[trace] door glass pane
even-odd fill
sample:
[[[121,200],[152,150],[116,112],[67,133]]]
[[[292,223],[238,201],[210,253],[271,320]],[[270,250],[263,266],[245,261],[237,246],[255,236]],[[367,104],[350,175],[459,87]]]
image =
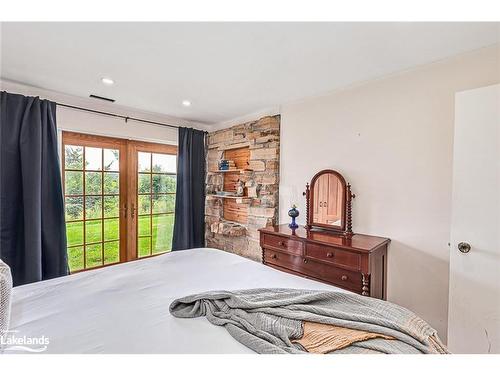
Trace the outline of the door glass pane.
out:
[[[104,264],[116,263],[119,262],[119,241],[111,241],[113,242],[108,242],[104,243]]]
[[[69,247],[68,250],[68,265],[69,263],[70,272],[78,271],[84,269],[84,251],[82,246],[79,246],[75,247]]]
[[[152,174],[153,193],[176,193],[176,175],[156,174]]]
[[[138,177],[138,193],[150,193],[151,191],[151,175],[149,174],[139,174]]]
[[[102,173],[100,172],[86,172],[85,175],[85,194],[87,195],[102,194]]]
[[[149,236],[151,233],[151,217],[152,216],[149,215],[145,216],[139,216],[138,223],[138,235],[141,236]]]
[[[119,198],[118,194],[113,196],[104,196],[104,217],[107,218],[114,217],[118,217],[119,215]]]
[[[86,221],[85,227],[86,233],[86,243],[91,243],[98,242],[102,241],[102,227],[103,223],[102,220],[88,220],[90,221]]]
[[[138,237],[138,257],[142,257],[151,255],[151,250],[150,245],[151,237],[147,236],[149,237]]]
[[[102,196],[86,196],[85,199],[85,213],[86,219],[96,219],[102,217]]]
[[[72,169],[83,170],[83,147],[81,146],[65,145],[65,169]]]
[[[153,254],[162,252],[171,251],[173,228],[173,215],[154,215],[152,229],[153,233],[152,250]]]
[[[175,203],[176,195],[174,194],[169,194],[167,195],[166,196],[166,211],[170,213],[174,213],[175,209]]]
[[[142,257],[170,251],[172,246],[173,223],[174,219],[173,213],[175,209],[176,169],[176,155],[156,153],[148,153],[138,152],[137,198],[138,212],[137,229],[138,239],[137,241],[138,257]]]
[[[82,220],[83,218],[83,197],[81,196],[79,197],[66,197],[65,202],[66,221]]]
[[[153,172],[176,173],[176,155],[161,154],[153,153],[152,157],[153,167]]]
[[[104,172],[104,194],[118,194],[119,192],[119,173]]]
[[[176,176],[174,175],[164,175],[163,174],[162,179],[163,177],[162,186],[164,186],[164,192],[171,193],[176,193]]]
[[[104,149],[104,170],[109,171],[119,171],[119,151],[117,150],[108,149]]]
[[[154,213],[166,213],[167,211],[167,204],[166,195],[156,195],[152,197],[152,202],[153,206],[152,211]]]
[[[88,170],[100,170],[102,169],[102,165],[103,151],[101,148],[85,147],[85,169]]]
[[[83,240],[83,231],[84,227],[82,221],[77,221],[75,222],[67,222],[66,226],[67,246],[72,246],[81,245],[84,243]]]
[[[100,244],[96,244],[88,245],[86,247],[86,268],[91,268],[103,265],[102,250],[102,243],[98,243]]]
[[[83,172],[73,171],[65,171],[65,195],[79,195],[83,194]]]
[[[142,152],[138,152],[138,171],[141,172],[149,172],[151,169],[151,154],[149,153]]]
[[[119,218],[115,218],[117,219],[105,219],[104,222],[104,239],[105,241],[114,240],[118,240],[119,238]]]
[[[66,225],[68,259],[70,271],[74,272],[113,263],[119,262],[120,234],[120,215],[119,206],[120,202],[119,175],[119,150],[77,145],[65,145],[65,169],[64,173]]]
[[[144,214],[150,214],[151,198],[151,196],[149,195],[139,195],[138,198],[138,210],[139,215]]]

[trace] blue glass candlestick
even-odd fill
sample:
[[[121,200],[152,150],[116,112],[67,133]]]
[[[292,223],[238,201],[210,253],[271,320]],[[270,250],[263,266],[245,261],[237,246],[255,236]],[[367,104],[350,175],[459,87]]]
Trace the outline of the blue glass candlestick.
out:
[[[288,215],[292,218],[292,222],[288,225],[291,229],[295,229],[299,227],[295,220],[299,216],[299,212],[297,209],[296,205],[292,205],[292,208],[288,211]]]

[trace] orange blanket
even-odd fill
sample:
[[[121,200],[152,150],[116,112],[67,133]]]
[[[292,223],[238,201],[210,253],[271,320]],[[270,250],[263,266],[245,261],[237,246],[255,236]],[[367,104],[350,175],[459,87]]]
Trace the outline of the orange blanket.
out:
[[[381,334],[346,328],[326,324],[304,321],[303,326],[303,335],[300,339],[292,340],[292,342],[301,344],[305,350],[311,353],[323,354],[347,347],[354,343],[375,338],[394,339],[393,337]]]

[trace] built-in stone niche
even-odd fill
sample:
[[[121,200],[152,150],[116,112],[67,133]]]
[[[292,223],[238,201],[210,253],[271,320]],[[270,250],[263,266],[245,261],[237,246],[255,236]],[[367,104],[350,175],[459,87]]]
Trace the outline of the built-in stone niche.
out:
[[[278,219],[279,189],[279,160],[280,116],[266,116],[258,120],[210,133],[208,137],[207,171],[206,190],[207,196],[205,218],[205,237],[207,246],[221,249],[241,255],[261,262],[262,253],[259,243],[259,234],[258,229],[270,225],[274,225]],[[238,179],[245,183],[244,196],[239,198],[219,197],[219,191],[236,191],[236,183]],[[220,159],[227,159],[235,162],[235,169],[229,172],[221,172],[217,170]]]

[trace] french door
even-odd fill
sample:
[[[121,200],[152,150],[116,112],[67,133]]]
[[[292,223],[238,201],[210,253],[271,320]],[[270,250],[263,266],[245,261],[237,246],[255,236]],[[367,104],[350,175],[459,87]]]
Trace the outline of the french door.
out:
[[[71,273],[109,265],[158,254],[171,250],[175,203],[176,175],[176,146],[165,145],[69,132],[63,132],[62,172],[65,206],[68,260]]]
[[[165,145],[142,142],[130,142],[128,153],[130,162],[128,172],[131,176],[128,199],[128,207],[130,207],[130,218],[128,226],[129,241],[135,245],[130,247],[128,256],[132,259],[145,257],[165,252],[171,250],[173,230],[175,204],[177,151],[176,146]]]

